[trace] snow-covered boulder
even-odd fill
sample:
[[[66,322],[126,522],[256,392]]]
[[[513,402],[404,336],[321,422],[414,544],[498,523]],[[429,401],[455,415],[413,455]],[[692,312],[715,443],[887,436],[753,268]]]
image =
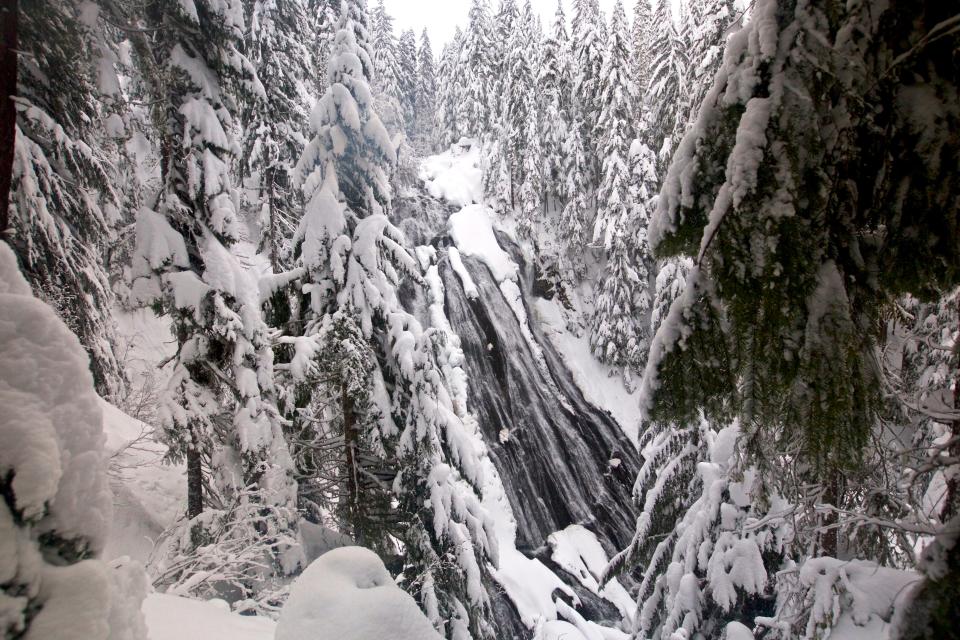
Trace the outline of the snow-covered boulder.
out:
[[[377,555],[369,550],[358,547],[344,547],[328,552],[312,563],[294,583],[277,625],[275,640],[440,640],[440,636],[417,606],[412,597],[398,587]]]

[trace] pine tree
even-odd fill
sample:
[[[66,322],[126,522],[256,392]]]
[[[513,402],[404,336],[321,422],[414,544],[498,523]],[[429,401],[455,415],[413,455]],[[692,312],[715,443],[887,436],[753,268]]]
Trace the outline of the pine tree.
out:
[[[650,8],[650,0],[638,0],[634,6],[631,34],[631,76],[635,92],[634,97],[634,103],[639,109],[646,91],[651,70],[650,47],[650,42],[653,36],[652,29],[652,18]]]
[[[330,64],[331,86],[317,105],[313,117],[314,134],[298,166],[307,205],[297,237],[303,280],[304,335],[293,340],[296,354],[290,363],[310,389],[310,373],[334,367],[333,381],[341,386],[337,411],[342,432],[344,481],[343,494],[348,529],[366,545],[386,548],[387,532],[403,542],[410,573],[416,577],[408,582],[435,625],[442,631],[448,620],[461,637],[489,636],[484,620],[489,605],[482,583],[483,561],[497,557],[476,492],[481,480],[471,452],[452,450],[451,430],[466,428],[454,409],[437,359],[445,353],[435,332],[423,330],[415,318],[403,309],[398,296],[402,277],[421,284],[422,277],[400,231],[390,222],[391,192],[387,178],[396,160],[393,145],[371,102],[368,77],[361,66],[350,64],[358,52],[349,12],[342,14]],[[394,462],[401,475],[380,487],[357,480],[371,471],[368,452],[381,469]],[[384,488],[391,491],[399,506],[392,514],[380,514]]]
[[[120,91],[106,83],[97,71],[111,68],[109,59],[101,64],[96,6],[72,2],[37,1],[19,15],[19,44],[22,54],[16,101],[16,140],[13,155],[9,240],[35,293],[50,304],[78,336],[89,354],[97,390],[108,398],[122,394],[126,379],[112,347],[117,343],[111,313],[115,298],[103,263],[120,217],[121,196],[114,187],[113,168],[119,164],[113,138],[102,125],[115,126],[103,104],[109,91]]]
[[[612,247],[612,240],[617,224],[625,220],[628,205],[627,192],[629,181],[628,155],[633,135],[634,110],[631,101],[634,92],[629,73],[629,60],[630,56],[626,18],[622,3],[618,2],[613,13],[609,40],[599,84],[600,100],[600,112],[594,132],[601,158],[599,187],[597,193],[597,216],[594,227],[593,240],[608,248]]]
[[[309,94],[304,82],[310,75],[310,50],[300,39],[308,30],[308,18],[302,0],[253,0],[250,10],[250,27],[246,40],[246,51],[264,91],[264,96],[254,95],[244,108],[243,171],[245,194],[253,207],[257,207],[256,216],[260,231],[260,251],[266,250],[276,271],[292,257],[292,248],[289,243],[296,228],[300,204],[297,191],[293,186],[293,171],[302,149],[302,142],[309,118]]]
[[[565,187],[568,198],[558,222],[558,239],[560,246],[559,270],[567,286],[578,285],[586,273],[586,265],[583,257],[588,241],[591,190],[589,166],[582,136],[584,125],[580,118],[572,120],[564,147],[564,165]]]
[[[679,141],[688,128],[692,126],[696,120],[702,103],[723,60],[723,53],[728,36],[738,25],[734,23],[740,16],[733,0],[710,0],[704,3],[691,3],[685,25],[687,34],[688,46],[688,66],[683,93],[684,97],[683,107],[677,113],[677,120],[674,128],[673,139]]]
[[[415,111],[417,102],[417,58],[416,37],[412,30],[406,30],[401,35],[398,45],[398,63],[401,110],[404,117],[404,131],[408,140],[414,140]]]
[[[432,47],[427,30],[425,28],[421,34],[420,47],[417,53],[416,88],[416,100],[414,112],[414,138],[418,152],[423,156],[436,151],[437,141],[437,75]]]
[[[491,21],[486,0],[472,0],[469,16],[469,23],[463,38],[462,50],[454,73],[465,76],[458,117],[459,123],[464,128],[460,134],[479,138],[491,124],[493,115],[490,108],[492,92],[492,83],[494,71],[491,59]]]
[[[510,53],[507,59],[510,67],[506,91],[508,108],[505,126],[509,127],[509,142],[507,156],[512,175],[510,183],[514,193],[515,205],[520,206],[517,217],[518,231],[521,236],[529,236],[542,219],[542,160],[539,100],[534,98],[534,91],[540,40],[531,5],[528,0],[510,42]]]
[[[371,39],[373,50],[374,74],[368,77],[373,78],[373,87],[377,103],[376,109],[388,131],[397,133],[403,130],[405,117],[402,101],[401,74],[399,55],[399,46],[393,29],[393,18],[386,11],[384,3],[380,0],[373,10],[371,24]]]
[[[673,19],[670,4],[667,0],[658,0],[652,19],[652,36],[649,42],[650,50],[648,57],[650,67],[649,78],[644,96],[644,111],[648,114],[649,138],[647,143],[658,155],[664,173],[678,140],[673,140],[673,135],[685,112],[682,106],[689,101],[683,92],[687,87],[688,55],[683,38]]]
[[[438,136],[440,144],[445,146],[455,142],[463,135],[464,126],[460,119],[460,110],[463,100],[463,86],[462,82],[463,74],[458,72],[458,64],[462,55],[463,41],[462,31],[457,27],[453,40],[445,46],[442,52],[438,69],[437,108],[437,120]]]
[[[650,345],[652,300],[650,275],[653,263],[647,239],[647,227],[656,202],[655,190],[657,183],[654,154],[637,139],[630,148],[630,184],[624,200],[632,203],[607,230],[611,235],[607,249],[607,260],[597,286],[592,322],[591,344],[594,355],[600,360],[622,369],[625,383],[632,388],[635,374],[642,373]]]
[[[872,5],[831,2],[812,4],[758,1],[749,26],[729,39],[724,62],[694,128],[677,148],[650,230],[650,241],[660,256],[685,255],[695,260],[683,290],[654,339],[643,385],[643,413],[654,425],[693,424],[704,416],[714,424],[739,419],[746,454],[770,482],[790,476],[780,487],[806,486],[797,501],[839,506],[850,512],[865,493],[860,483],[871,434],[886,410],[877,357],[886,308],[905,293],[939,298],[958,284],[960,248],[956,242],[958,177],[943,161],[956,162],[960,149],[945,133],[960,122],[958,102],[937,97],[956,93],[960,78],[948,59],[957,35],[931,40],[952,13],[939,3],[894,2],[879,10]],[[955,594],[957,555],[940,548],[939,572],[917,594],[911,633],[935,635]],[[833,555],[841,549],[839,512],[821,507],[807,553]],[[870,105],[895,103],[904,92],[925,97],[896,112],[877,113]],[[776,463],[789,473],[769,473]],[[936,111],[936,125],[927,116]]]
[[[606,45],[604,36],[605,26],[603,17],[600,10],[598,0],[575,0],[572,31],[573,89],[574,102],[580,118],[586,128],[582,135],[590,170],[590,183],[596,184],[599,168],[595,159],[600,157],[598,150],[598,142],[594,137],[593,125],[600,116],[600,104],[601,76]]]
[[[564,147],[567,136],[571,103],[570,88],[571,79],[568,54],[569,40],[562,3],[558,2],[553,32],[544,42],[543,51],[543,60],[538,83],[541,91],[543,108],[541,133],[540,135],[543,155],[542,167],[545,201],[548,206],[562,207],[567,197],[564,167]]]
[[[310,93],[315,96],[322,95],[328,85],[326,70],[328,65],[330,50],[335,33],[340,0],[307,0],[307,16],[311,37],[311,57],[309,61],[311,70],[311,76],[314,80]]]
[[[147,5],[148,26],[158,32],[149,63],[162,69],[167,82],[155,100],[163,104],[165,117],[161,131],[163,185],[155,211],[144,209],[138,215],[133,297],[171,312],[178,350],[164,411],[163,434],[172,460],[187,460],[189,521],[173,550],[189,560],[165,565],[163,582],[189,584],[202,595],[216,592],[217,584],[189,582],[190,575],[217,567],[221,576],[235,569],[231,586],[260,601],[251,606],[277,606],[266,582],[297,569],[295,484],[290,476],[291,463],[273,400],[273,353],[261,312],[257,283],[230,250],[244,236],[229,168],[240,148],[233,136],[239,94],[263,91],[248,60],[237,50],[245,27],[240,2],[199,2],[173,11],[164,3]],[[241,556],[233,552],[238,546],[249,551]]]

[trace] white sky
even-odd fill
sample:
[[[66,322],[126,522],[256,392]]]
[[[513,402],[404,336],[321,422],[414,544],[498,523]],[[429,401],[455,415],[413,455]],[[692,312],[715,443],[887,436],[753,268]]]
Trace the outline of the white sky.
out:
[[[394,25],[398,34],[407,29],[412,29],[419,36],[424,27],[428,29],[434,53],[438,56],[443,45],[451,39],[457,26],[466,27],[471,0],[383,0],[388,13],[394,17]],[[532,7],[540,13],[545,26],[552,26],[557,0],[531,0]],[[601,7],[608,17],[616,0],[600,0]],[[567,15],[568,25],[571,18],[572,0],[563,0],[564,8]],[[629,18],[633,1],[628,0],[624,2]],[[495,0],[489,4],[494,11],[498,4]],[[374,6],[378,0],[368,0],[368,6]],[[523,0],[519,0],[518,5],[523,7]]]

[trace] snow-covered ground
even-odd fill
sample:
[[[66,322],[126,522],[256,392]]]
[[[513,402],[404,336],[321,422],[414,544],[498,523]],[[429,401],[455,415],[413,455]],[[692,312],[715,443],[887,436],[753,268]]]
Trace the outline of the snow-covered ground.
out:
[[[275,622],[264,617],[242,616],[231,612],[227,603],[223,601],[201,601],[164,594],[154,593],[147,597],[143,606],[149,633],[148,640],[273,640],[276,626]]]

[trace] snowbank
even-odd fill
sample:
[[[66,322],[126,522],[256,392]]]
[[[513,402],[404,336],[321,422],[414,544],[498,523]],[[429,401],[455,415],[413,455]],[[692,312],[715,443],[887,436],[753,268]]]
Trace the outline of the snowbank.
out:
[[[424,182],[426,189],[431,196],[459,207],[481,202],[483,193],[480,145],[471,140],[463,140],[460,144],[452,145],[447,152],[424,159],[421,166],[420,177]],[[470,145],[466,150],[463,145]]]
[[[164,530],[173,525],[186,503],[186,487],[184,465],[170,465],[163,462],[167,447],[155,441],[152,427],[127,415],[115,406],[101,400],[107,449],[110,459],[109,465],[114,508],[112,525],[104,550],[104,557],[110,559],[127,556],[139,562],[146,563],[158,538]]]
[[[97,558],[77,561],[78,557],[96,557],[103,547],[111,519],[111,499],[104,465],[102,415],[85,351],[76,337],[50,307],[34,297],[18,268],[16,257],[5,243],[0,242],[0,407],[0,476],[7,499],[0,503],[0,582],[4,587],[0,602],[0,627],[5,637],[23,637],[27,640],[100,639],[136,640],[143,629],[139,616],[138,584],[142,595],[142,568],[126,564],[109,567]],[[118,628],[118,635],[111,635],[111,624]]]
[[[396,585],[380,559],[371,551],[358,547],[343,547],[329,552],[311,564],[291,587],[290,596],[283,609],[276,630],[276,640],[439,640],[440,637],[409,595]]]
[[[144,602],[143,609],[149,631],[148,640],[273,640],[276,623],[264,617],[243,616],[230,612],[228,604],[222,601],[203,601],[156,593],[148,596]]]
[[[500,246],[493,231],[494,213],[492,209],[483,205],[468,205],[449,217],[449,233],[462,254],[479,258],[488,266],[495,280],[499,283],[509,280],[514,280],[517,276],[517,266],[511,258]]]

